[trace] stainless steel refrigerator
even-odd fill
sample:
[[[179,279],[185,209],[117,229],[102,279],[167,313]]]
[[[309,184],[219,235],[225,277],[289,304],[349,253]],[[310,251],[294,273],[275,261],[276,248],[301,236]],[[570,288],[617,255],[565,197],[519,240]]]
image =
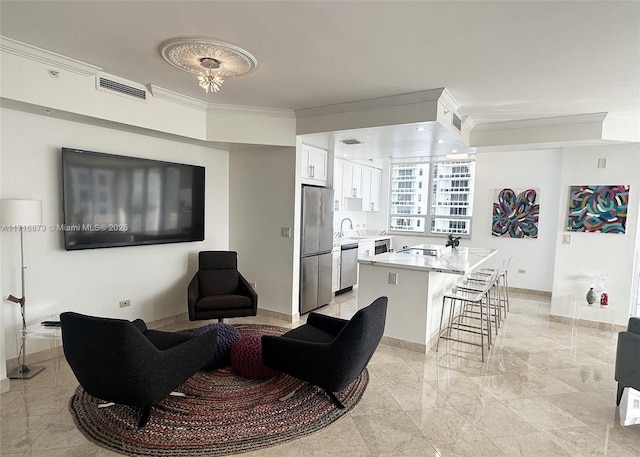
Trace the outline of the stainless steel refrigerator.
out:
[[[332,263],[333,231],[333,189],[309,186],[303,186],[302,191],[301,259],[300,314],[306,313],[329,303],[332,297]]]

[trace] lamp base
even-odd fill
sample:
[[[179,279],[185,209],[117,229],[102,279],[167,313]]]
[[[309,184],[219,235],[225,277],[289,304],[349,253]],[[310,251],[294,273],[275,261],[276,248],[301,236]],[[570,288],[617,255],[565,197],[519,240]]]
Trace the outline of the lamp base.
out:
[[[25,365],[19,366],[7,374],[8,379],[29,379],[33,377],[40,372],[46,368],[43,366],[34,366],[28,367]]]

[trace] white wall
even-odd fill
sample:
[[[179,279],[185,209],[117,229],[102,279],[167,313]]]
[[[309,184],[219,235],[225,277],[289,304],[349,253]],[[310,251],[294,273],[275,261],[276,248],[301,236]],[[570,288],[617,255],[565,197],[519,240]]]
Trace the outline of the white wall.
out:
[[[229,237],[229,248],[238,252],[239,269],[249,282],[257,282],[258,308],[273,311],[291,316],[298,312],[298,301],[291,298],[295,295],[294,282],[299,276],[293,272],[297,264],[294,260],[295,233],[296,227],[295,221],[296,195],[297,188],[295,179],[296,147],[255,147],[244,145],[234,147],[230,154],[229,179],[230,196]],[[290,237],[281,237],[281,227],[290,227]]]
[[[492,261],[498,263],[503,259],[513,255],[509,270],[509,285],[512,287],[550,292],[552,288],[555,250],[555,235],[558,222],[557,205],[560,193],[558,185],[560,175],[561,151],[557,149],[493,153],[479,153],[477,157],[476,180],[474,200],[474,221],[471,245],[479,247],[483,246],[498,249],[498,256]],[[540,207],[538,237],[525,239],[498,237],[491,235],[493,202],[495,201],[495,190],[509,187],[517,189],[535,188],[540,190],[538,200]]]
[[[565,148],[562,155],[562,172],[559,185],[561,191],[558,208],[559,223],[555,234],[556,248],[551,314],[556,315],[626,325],[633,303],[634,263],[637,254],[638,222],[640,179],[640,145],[628,144],[585,147]],[[565,231],[570,185],[607,185],[621,184],[630,185],[629,208],[625,234],[583,233]],[[584,276],[589,273],[603,273],[608,275],[604,289],[609,295],[610,309],[587,307],[584,297],[588,289],[588,281]],[[607,168],[597,168],[599,158],[607,158]],[[563,244],[562,240],[564,234],[571,234],[571,244]]]
[[[229,240],[229,153],[203,146],[76,122],[4,108],[0,112],[2,117],[1,134],[1,198],[42,199],[43,224],[62,224],[60,148],[64,146],[110,153],[143,157],[206,166],[206,229],[204,242],[128,247],[65,252],[61,232],[25,233],[25,252],[27,266],[27,317],[30,322],[68,309],[90,314],[130,319],[139,317],[151,321],[186,312],[186,287],[197,267],[196,252],[206,249],[227,249]],[[2,254],[1,265],[1,293],[3,297],[20,292],[19,234],[0,233]],[[16,333],[20,324],[18,307],[2,303],[7,358],[16,357]],[[131,307],[119,308],[118,301],[130,298]],[[31,343],[30,352],[39,349]]]

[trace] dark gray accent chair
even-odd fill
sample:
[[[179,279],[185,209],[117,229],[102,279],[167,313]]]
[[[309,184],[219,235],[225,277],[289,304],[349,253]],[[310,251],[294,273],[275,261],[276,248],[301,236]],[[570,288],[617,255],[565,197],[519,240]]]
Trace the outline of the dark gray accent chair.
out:
[[[237,269],[237,253],[233,251],[203,251],[198,254],[199,269],[189,284],[188,289],[188,305],[189,317],[190,321],[216,319],[221,321],[225,318],[251,316],[255,316],[257,312],[258,296],[253,288]]]
[[[619,332],[618,337],[615,371],[615,379],[618,383],[616,404],[619,405],[625,388],[630,387],[640,391],[640,318],[633,317],[629,319],[627,331]]]
[[[350,320],[346,320],[313,312],[308,315],[307,323],[280,336],[264,335],[261,340],[263,360],[266,366],[322,388],[335,404],[341,409],[346,408],[334,393],[342,390],[352,383],[362,372],[372,357],[384,333],[388,297],[379,297],[373,303],[357,312]]]
[[[144,428],[150,416],[151,407],[157,404],[208,363],[216,343],[217,334],[216,330],[194,337],[188,334],[149,330],[142,319],[132,321],[83,315],[75,312],[64,312],[60,316],[64,354],[79,383],[89,395],[105,401],[143,408],[139,426]]]

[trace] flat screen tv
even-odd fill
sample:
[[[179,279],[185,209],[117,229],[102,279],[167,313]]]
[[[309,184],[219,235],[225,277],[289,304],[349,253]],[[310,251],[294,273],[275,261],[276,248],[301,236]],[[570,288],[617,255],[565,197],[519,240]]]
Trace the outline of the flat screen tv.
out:
[[[62,147],[62,166],[64,229],[65,250],[72,250],[197,241],[204,241],[204,211],[205,167],[114,155]]]

